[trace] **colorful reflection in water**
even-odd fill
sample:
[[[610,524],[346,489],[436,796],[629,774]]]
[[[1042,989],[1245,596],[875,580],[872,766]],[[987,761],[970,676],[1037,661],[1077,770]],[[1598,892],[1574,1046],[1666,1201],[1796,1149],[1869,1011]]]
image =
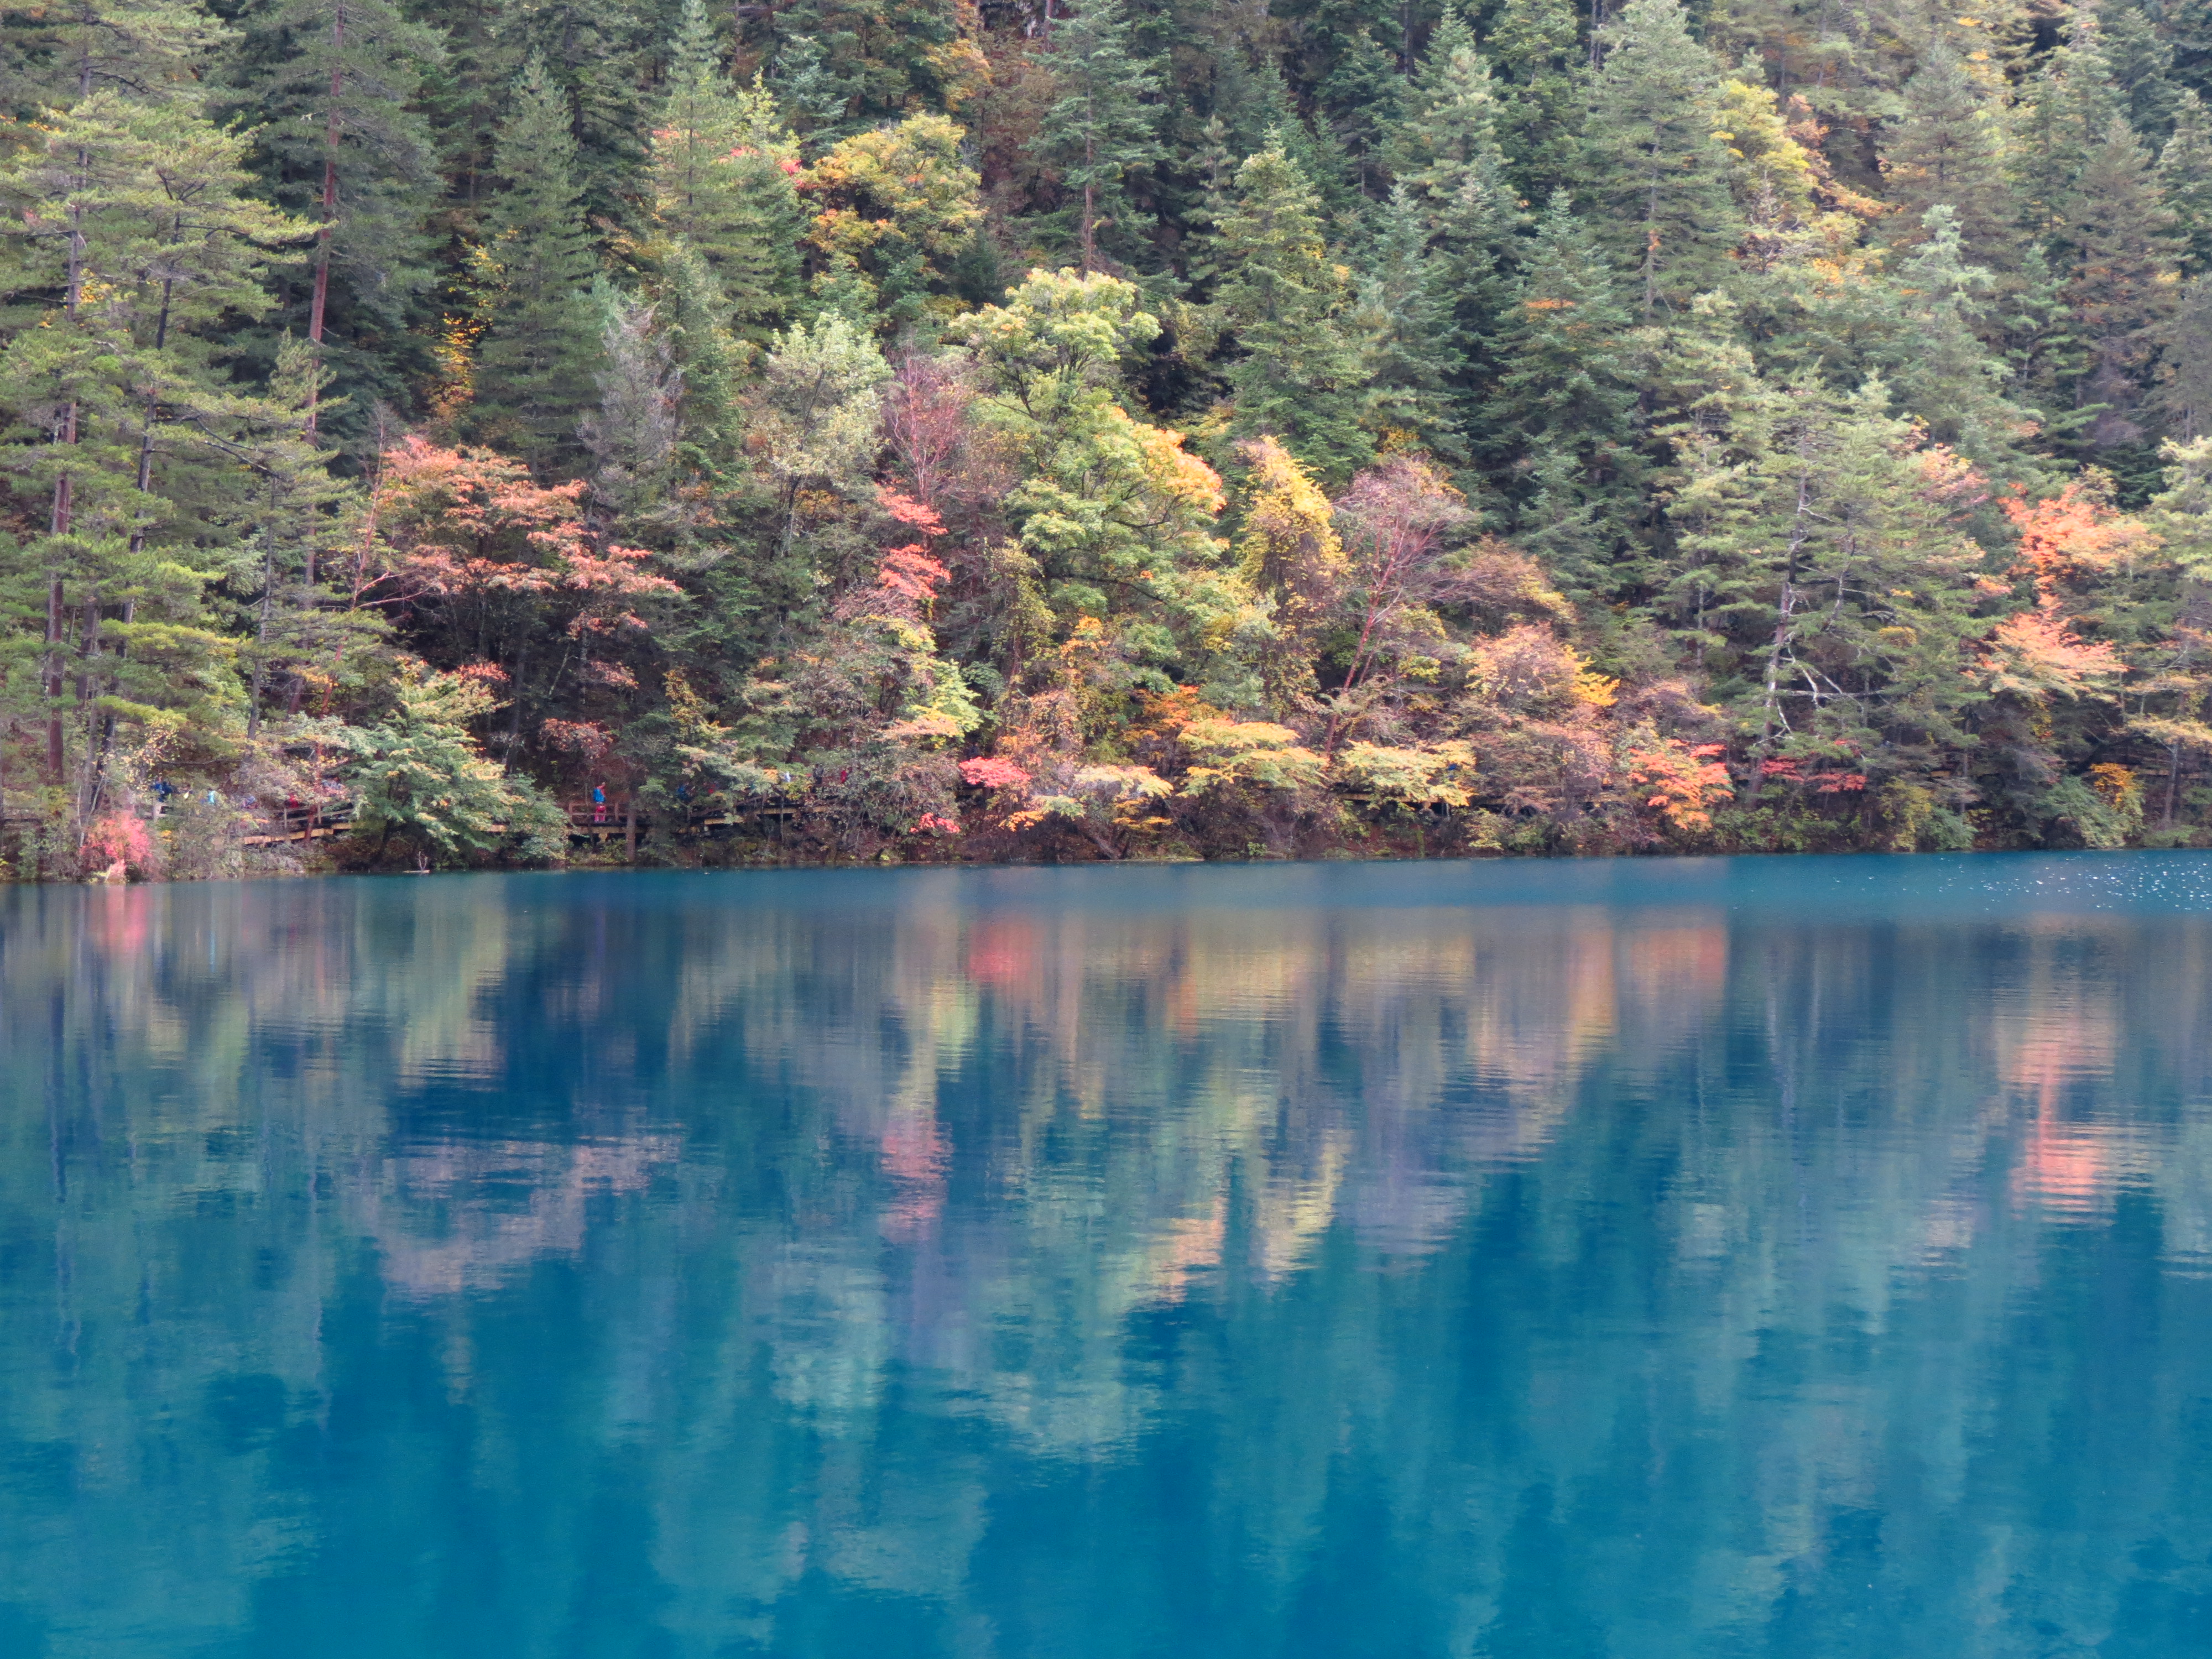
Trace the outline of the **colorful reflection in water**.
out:
[[[0,894],[0,1651],[10,1655],[1545,1656],[2200,1654],[2212,1630],[2212,857],[2143,856],[448,878]]]

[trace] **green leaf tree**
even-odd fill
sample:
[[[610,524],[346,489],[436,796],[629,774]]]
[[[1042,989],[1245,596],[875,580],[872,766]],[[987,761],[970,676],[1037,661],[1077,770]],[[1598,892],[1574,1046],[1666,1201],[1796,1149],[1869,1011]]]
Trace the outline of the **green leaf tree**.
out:
[[[357,794],[354,833],[374,837],[380,855],[395,838],[413,844],[426,864],[451,862],[519,842],[523,856],[544,859],[565,853],[565,818],[528,781],[511,776],[483,755],[469,726],[492,711],[496,699],[480,681],[405,664],[392,685],[392,706],[375,723],[354,727],[332,721],[317,729],[323,740],[350,756],[343,774]]]

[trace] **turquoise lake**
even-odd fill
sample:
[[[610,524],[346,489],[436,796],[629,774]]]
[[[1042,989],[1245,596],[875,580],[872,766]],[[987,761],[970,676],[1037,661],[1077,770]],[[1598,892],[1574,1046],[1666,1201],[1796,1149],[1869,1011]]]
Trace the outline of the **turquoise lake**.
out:
[[[2191,854],[463,877],[0,892],[0,1654],[9,1659],[659,1659],[663,1656],[1660,1659],[2204,1655],[2212,1650],[2212,856]]]

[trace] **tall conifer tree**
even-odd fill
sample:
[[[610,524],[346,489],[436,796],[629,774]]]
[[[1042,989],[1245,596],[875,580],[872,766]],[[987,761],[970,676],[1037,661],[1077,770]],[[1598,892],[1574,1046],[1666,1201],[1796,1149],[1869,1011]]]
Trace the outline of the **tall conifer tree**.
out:
[[[421,349],[401,337],[431,278],[426,223],[435,204],[438,182],[432,137],[416,104],[424,67],[442,57],[438,32],[410,19],[391,0],[265,0],[243,19],[246,34],[228,101],[235,114],[251,118],[276,203],[320,224],[313,258],[299,288],[287,284],[280,320],[314,344],[334,371],[336,390],[351,393],[351,419],[361,420],[372,397],[404,402],[400,374]]]
[[[1371,456],[1371,444],[1358,423],[1363,393],[1358,355],[1345,324],[1349,275],[1325,243],[1318,196],[1278,143],[1242,164],[1236,178],[1236,199],[1221,222],[1219,262],[1225,274],[1216,295],[1216,307],[1240,349],[1227,373],[1236,404],[1231,432],[1237,436],[1274,435],[1313,470],[1340,483]]]
[[[1127,179],[1159,160],[1158,110],[1147,101],[1161,89],[1162,79],[1154,64],[1136,48],[1123,0],[1083,0],[1074,15],[1058,21],[1045,54],[1059,93],[1043,113],[1040,131],[1043,155],[1057,167],[1062,184],[1076,195],[1075,240],[1080,267],[1086,274],[1097,268],[1097,234],[1103,226],[1118,232],[1115,240],[1127,247],[1136,240],[1127,193]]]
[[[1631,0],[1606,33],[1609,47],[1593,88],[1586,155],[1598,217],[1624,270],[1632,270],[1644,314],[1685,307],[1691,296],[1723,279],[1741,228],[1729,186],[1730,155],[1721,132],[1717,68],[1710,52],[1691,36],[1680,0]]]
[[[794,182],[799,150],[763,86],[737,88],[723,72],[701,0],[684,0],[667,96],[652,135],[649,171],[652,230],[648,240],[675,238],[696,253],[714,273],[730,307],[732,324],[744,337],[763,343],[787,319],[801,295],[799,245],[805,218]]]
[[[1481,411],[1489,452],[1503,465],[1522,504],[1525,532],[1541,538],[1564,528],[1569,544],[1556,550],[1563,577],[1581,592],[1603,591],[1607,574],[1594,562],[1609,554],[1637,514],[1636,491],[1644,471],[1633,429],[1638,393],[1627,335],[1634,319],[1595,231],[1575,214],[1569,197],[1556,191],[1540,219],[1496,350],[1501,369]]]
[[[1966,258],[1991,268],[2010,268],[2014,240],[2002,177],[2002,109],[1997,99],[1978,84],[1956,52],[1940,41],[1923,56],[1901,92],[1899,115],[1885,125],[1881,137],[1881,158],[1889,199],[1898,207],[1888,233],[1893,241],[1911,241],[1924,234],[1927,214],[1937,205],[1949,207]]]
[[[1579,131],[1583,106],[1582,66],[1583,62],[1574,8],[1568,0],[1505,0],[1486,43],[1496,69],[1499,107],[1495,127],[1512,182],[1524,201],[1541,204],[1557,189],[1574,187],[1580,155]]]
[[[583,217],[582,191],[574,173],[575,148],[567,98],[533,58],[517,85],[513,109],[500,131],[495,161],[506,184],[485,216],[478,316],[485,329],[478,370],[475,425],[486,438],[515,446],[537,464],[574,453],[575,417],[589,399],[596,341],[586,295],[596,264]]]
[[[2191,276],[2212,269],[2212,117],[2195,90],[2186,90],[2177,100],[2172,131],[2160,155],[2157,183],[2166,207],[2173,214],[2178,257],[2183,270]]]

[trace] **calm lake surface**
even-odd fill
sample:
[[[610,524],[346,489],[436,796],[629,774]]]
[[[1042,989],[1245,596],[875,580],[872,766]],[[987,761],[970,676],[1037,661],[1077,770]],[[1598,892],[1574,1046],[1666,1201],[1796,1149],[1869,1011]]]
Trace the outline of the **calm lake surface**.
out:
[[[1277,1656],[2200,1656],[2212,1650],[2212,856],[2118,855],[480,877],[0,892],[0,1655],[272,1659],[780,1655],[799,1659]]]

